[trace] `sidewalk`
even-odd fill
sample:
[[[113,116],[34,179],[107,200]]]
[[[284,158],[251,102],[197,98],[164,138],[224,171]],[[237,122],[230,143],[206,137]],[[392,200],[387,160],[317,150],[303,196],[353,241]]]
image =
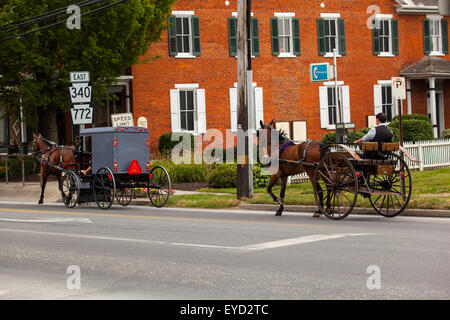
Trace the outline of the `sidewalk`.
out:
[[[41,190],[39,182],[26,182],[24,187],[21,182],[10,182],[7,184],[4,182],[0,182],[0,201],[25,202],[34,202],[37,204],[39,199]],[[400,215],[407,216],[436,217],[446,217],[450,218],[450,210],[420,209],[408,209]],[[44,203],[61,203],[61,195],[58,189],[56,181],[49,181],[46,186],[44,197]],[[247,210],[276,211],[279,205],[273,204],[248,204],[242,203],[238,205],[240,209]],[[317,210],[316,206],[285,205],[285,212],[306,212],[311,213]],[[351,214],[367,214],[376,215],[372,208],[355,208]],[[148,205],[149,201],[147,197],[139,197],[132,200],[131,205]],[[210,194],[210,193],[178,190],[174,190],[173,195]]]

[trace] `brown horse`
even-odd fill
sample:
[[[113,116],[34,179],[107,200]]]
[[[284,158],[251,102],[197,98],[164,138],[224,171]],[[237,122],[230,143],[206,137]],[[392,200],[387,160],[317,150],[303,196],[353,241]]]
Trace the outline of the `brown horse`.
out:
[[[53,167],[56,166],[69,170],[74,170],[77,166],[73,148],[65,146],[61,147],[43,138],[40,134],[36,135],[33,133],[32,153],[40,163],[41,183],[41,195],[38,204],[43,204],[44,192],[47,181],[49,175],[53,175],[57,176],[59,189],[61,190],[62,186],[61,176],[63,171]]]
[[[279,161],[278,170],[271,170],[272,175],[268,186],[267,191],[274,201],[279,203],[280,206],[276,213],[276,216],[281,216],[284,209],[284,200],[288,177],[294,175],[306,172],[312,184],[313,182],[315,168],[307,163],[317,163],[323,158],[322,145],[318,142],[311,140],[296,144],[281,132],[275,130],[274,135],[279,138],[279,149],[272,153],[271,146],[272,133],[275,129],[273,119],[270,124],[264,124],[261,120],[260,123],[261,128],[258,131],[259,143],[263,146],[263,150],[272,160],[278,157]],[[281,179],[281,191],[278,199],[273,193],[272,188],[278,179]],[[323,196],[320,185],[316,185],[319,191],[319,196]],[[320,209],[312,216],[316,217],[320,216]],[[306,162],[301,165],[300,162]],[[319,198],[323,201],[322,197]]]

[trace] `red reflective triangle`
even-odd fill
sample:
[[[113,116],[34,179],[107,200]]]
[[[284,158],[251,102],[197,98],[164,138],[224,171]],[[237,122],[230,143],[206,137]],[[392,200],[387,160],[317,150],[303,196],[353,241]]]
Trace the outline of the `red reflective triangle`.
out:
[[[142,173],[142,171],[137,160],[132,160],[132,161],[128,169],[128,174],[131,175],[138,175]]]

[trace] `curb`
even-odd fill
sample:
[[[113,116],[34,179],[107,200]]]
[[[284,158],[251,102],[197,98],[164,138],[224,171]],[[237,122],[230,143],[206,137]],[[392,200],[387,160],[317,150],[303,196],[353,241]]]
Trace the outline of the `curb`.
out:
[[[399,216],[406,216],[429,217],[439,217],[450,218],[450,210],[421,209],[407,209]],[[279,209],[279,205],[264,204],[239,204],[238,207],[242,209],[248,210],[271,211],[275,211]],[[312,213],[317,210],[317,206],[286,205],[284,207],[285,211],[290,212],[303,212]],[[371,215],[378,214],[371,208],[367,208],[355,207],[351,214],[364,215]]]

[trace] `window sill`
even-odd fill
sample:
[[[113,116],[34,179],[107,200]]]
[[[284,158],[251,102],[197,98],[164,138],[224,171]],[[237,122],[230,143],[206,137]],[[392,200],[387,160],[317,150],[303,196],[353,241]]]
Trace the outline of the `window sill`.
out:
[[[440,52],[432,52],[428,55],[431,56],[437,56],[442,57],[446,55]]]
[[[377,56],[380,57],[394,57],[396,56],[390,53],[381,53]]]
[[[174,57],[176,58],[182,58],[191,59],[195,59],[196,57],[196,56],[189,54],[179,54]]]
[[[327,58],[334,58],[334,54],[332,53],[327,53],[322,57]],[[343,56],[339,54],[336,55],[337,58],[341,58]]]
[[[296,58],[297,56],[290,53],[280,53],[278,56],[278,58]]]

